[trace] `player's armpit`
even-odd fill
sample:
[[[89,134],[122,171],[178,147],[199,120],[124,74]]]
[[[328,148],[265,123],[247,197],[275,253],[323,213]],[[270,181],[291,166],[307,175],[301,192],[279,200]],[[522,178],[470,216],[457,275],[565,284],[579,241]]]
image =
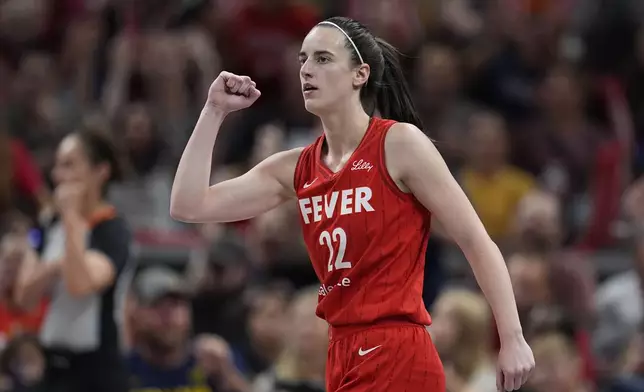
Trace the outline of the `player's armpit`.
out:
[[[248,219],[258,215],[276,207],[295,195],[293,187],[293,180],[298,158],[303,149],[299,148],[272,155],[241,176],[210,186],[201,205],[191,207],[189,211],[173,211],[173,218],[186,222],[194,223],[217,222],[230,222]]]

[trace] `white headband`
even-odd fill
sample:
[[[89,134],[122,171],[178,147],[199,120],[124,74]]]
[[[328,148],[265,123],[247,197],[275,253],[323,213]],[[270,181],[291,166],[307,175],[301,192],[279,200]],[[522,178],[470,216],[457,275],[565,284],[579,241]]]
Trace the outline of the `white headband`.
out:
[[[323,21],[318,24],[319,25],[323,25],[323,24],[332,26],[338,29],[347,39],[353,47],[362,65],[365,63],[357,47],[354,42],[350,37],[341,27],[334,23],[329,21]]]

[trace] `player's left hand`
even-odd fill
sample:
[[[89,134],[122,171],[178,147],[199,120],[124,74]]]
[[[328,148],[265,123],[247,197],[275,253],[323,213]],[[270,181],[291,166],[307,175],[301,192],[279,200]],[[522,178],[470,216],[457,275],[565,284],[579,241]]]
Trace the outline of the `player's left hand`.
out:
[[[531,349],[522,334],[520,337],[515,338],[510,341],[502,341],[498,359],[497,376],[497,391],[514,391],[519,389],[527,380],[535,365],[534,357]]]

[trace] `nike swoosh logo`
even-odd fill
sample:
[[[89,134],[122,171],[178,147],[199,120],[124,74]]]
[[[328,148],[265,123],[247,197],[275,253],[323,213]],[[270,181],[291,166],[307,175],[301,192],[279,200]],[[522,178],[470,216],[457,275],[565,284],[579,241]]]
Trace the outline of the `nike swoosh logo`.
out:
[[[316,182],[317,178],[314,179],[314,180],[309,183],[305,183],[303,186],[303,189],[305,189],[309,187],[314,183]]]
[[[360,356],[364,356],[381,347],[381,345],[365,350],[362,350],[362,348],[359,349],[358,354]]]

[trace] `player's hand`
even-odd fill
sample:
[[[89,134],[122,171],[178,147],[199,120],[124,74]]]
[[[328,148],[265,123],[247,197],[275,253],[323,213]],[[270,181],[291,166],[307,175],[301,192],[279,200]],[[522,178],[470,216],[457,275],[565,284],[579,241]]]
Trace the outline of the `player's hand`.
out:
[[[256,87],[256,84],[247,76],[240,76],[224,71],[222,71],[209,88],[207,103],[227,113],[243,109],[250,106],[260,97],[261,93]]]
[[[514,391],[519,389],[527,380],[535,366],[535,362],[532,351],[522,334],[521,336],[506,342],[502,341],[498,359],[497,376],[497,391]]]

